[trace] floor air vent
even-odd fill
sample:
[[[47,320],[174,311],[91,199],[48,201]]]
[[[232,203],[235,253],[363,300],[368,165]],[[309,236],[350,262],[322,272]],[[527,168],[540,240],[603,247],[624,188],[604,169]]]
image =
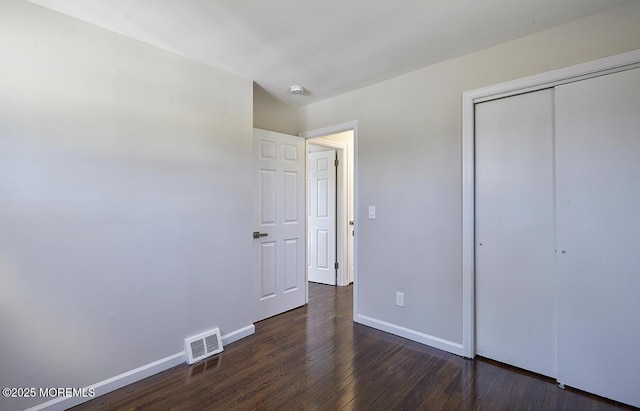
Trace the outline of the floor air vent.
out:
[[[218,328],[214,329],[201,334],[185,339],[185,348],[187,355],[187,360],[188,364],[192,364],[203,359],[223,351],[220,332]]]

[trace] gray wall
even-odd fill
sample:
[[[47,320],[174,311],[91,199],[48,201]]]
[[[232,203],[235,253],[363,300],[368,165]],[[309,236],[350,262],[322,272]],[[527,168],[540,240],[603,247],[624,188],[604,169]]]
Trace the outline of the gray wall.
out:
[[[455,343],[462,343],[462,313],[461,98],[462,92],[640,48],[640,1],[469,55],[443,62],[400,77],[304,107],[299,110],[299,127],[302,132],[354,120],[358,121],[358,145],[359,207],[357,213],[359,236],[359,314]],[[395,307],[395,294],[397,290],[405,292],[405,308]],[[367,220],[367,205],[377,205],[377,220]]]
[[[293,135],[298,135],[297,108],[277,100],[258,85],[254,83],[253,92],[253,121],[254,127],[266,130]]]
[[[251,287],[251,198],[252,82],[194,62],[23,1],[2,0],[0,10],[0,387],[83,387],[182,351],[184,337],[218,326],[224,334],[252,324]],[[0,397],[1,410],[23,409],[47,399],[15,400]]]

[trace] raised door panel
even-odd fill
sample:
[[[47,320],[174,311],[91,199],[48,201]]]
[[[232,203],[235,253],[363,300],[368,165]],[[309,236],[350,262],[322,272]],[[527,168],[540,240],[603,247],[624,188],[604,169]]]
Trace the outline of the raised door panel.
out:
[[[316,268],[323,270],[328,270],[329,268],[328,251],[330,246],[329,243],[329,234],[327,230],[317,230],[317,239],[316,243],[317,245],[316,249],[317,257],[317,263]]]
[[[259,299],[262,300],[275,297],[277,289],[276,286],[276,275],[277,271],[276,264],[276,253],[277,255],[276,244],[273,242],[262,242],[259,247],[260,253],[260,292]]]
[[[262,227],[269,225],[274,225],[276,222],[276,170],[270,169],[259,169],[259,176],[260,181],[259,186],[259,190],[258,203],[260,219],[259,224]]]
[[[297,274],[300,268],[301,256],[299,253],[300,247],[300,239],[288,239],[284,241],[284,292],[286,293],[293,292],[301,288],[303,284],[299,283],[299,277]]]
[[[299,208],[300,195],[298,187],[298,181],[303,178],[296,171],[284,171],[284,215],[283,222],[286,224],[296,224],[300,223],[298,211],[300,207]]]

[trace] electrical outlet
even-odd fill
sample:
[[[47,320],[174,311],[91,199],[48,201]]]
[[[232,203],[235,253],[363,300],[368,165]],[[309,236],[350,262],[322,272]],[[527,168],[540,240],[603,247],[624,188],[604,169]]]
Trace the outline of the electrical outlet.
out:
[[[404,293],[402,292],[396,292],[396,305],[402,307],[404,307]]]

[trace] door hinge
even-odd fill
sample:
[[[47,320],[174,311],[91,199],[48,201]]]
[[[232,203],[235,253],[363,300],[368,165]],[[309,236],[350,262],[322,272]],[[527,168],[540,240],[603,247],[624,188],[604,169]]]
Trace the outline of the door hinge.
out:
[[[335,159],[334,163],[337,168],[339,164],[339,160],[337,159]]]
[[[339,268],[339,263],[337,262],[336,261],[334,266],[336,270]]]

